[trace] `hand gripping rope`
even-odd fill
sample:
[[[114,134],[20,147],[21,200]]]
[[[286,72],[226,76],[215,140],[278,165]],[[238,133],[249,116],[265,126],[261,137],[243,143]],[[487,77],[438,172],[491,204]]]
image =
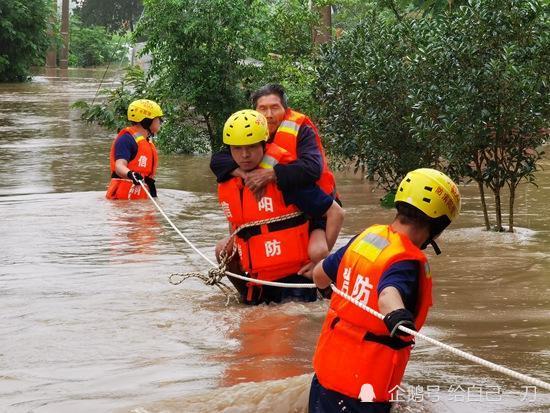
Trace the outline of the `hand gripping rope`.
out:
[[[519,380],[550,391],[550,383],[531,377],[465,352],[431,338],[420,333],[405,327],[399,326],[400,330],[417,338],[419,338],[444,349],[463,358]],[[227,262],[234,253],[228,258],[222,259],[222,266],[217,265],[193,245],[181,232],[173,223],[150,194],[143,182],[140,181],[142,188],[159,211],[172,227],[189,246],[209,263],[213,267],[220,272],[225,268],[224,261]],[[225,271],[225,274],[242,280],[249,281],[260,284],[269,285],[286,288],[316,288],[315,284],[294,284],[264,281],[251,278]],[[382,320],[385,317],[380,313],[367,306],[340,290],[333,284],[331,284],[332,291],[370,314]],[[234,231],[228,243],[232,240],[237,231]],[[222,271],[222,275],[216,274],[219,279],[224,275]],[[203,275],[202,278],[208,278]],[[214,285],[214,282],[209,283]]]
[[[520,373],[473,355],[457,349],[408,328],[401,326],[397,327],[402,331],[415,337],[420,338],[444,349],[454,354],[478,364],[528,383],[545,389],[550,391],[550,384],[540,380]],[[331,287],[334,292],[372,315],[382,320],[385,318],[382,314],[367,306],[340,290],[331,283]]]

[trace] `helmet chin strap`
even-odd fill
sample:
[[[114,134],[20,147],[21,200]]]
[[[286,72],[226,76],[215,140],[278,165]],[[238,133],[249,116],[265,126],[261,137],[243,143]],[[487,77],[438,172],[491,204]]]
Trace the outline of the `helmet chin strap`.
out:
[[[448,225],[450,221],[447,223],[433,225],[430,229],[428,238],[423,244],[421,248],[423,250],[429,245],[431,245],[436,255],[440,255],[441,251],[437,244],[435,240],[444,230]]]
[[[152,138],[156,137],[155,136],[152,132],[150,128],[153,122],[149,123],[148,127],[145,126],[143,122],[144,121],[139,122],[139,123],[148,133],[147,139]]]
[[[434,240],[431,240],[430,243],[434,250],[437,256],[441,254],[441,251],[437,244]]]
[[[434,239],[428,239],[422,244],[421,249],[422,250],[426,249],[428,245],[431,245],[434,250],[437,256],[441,254],[441,251]]]

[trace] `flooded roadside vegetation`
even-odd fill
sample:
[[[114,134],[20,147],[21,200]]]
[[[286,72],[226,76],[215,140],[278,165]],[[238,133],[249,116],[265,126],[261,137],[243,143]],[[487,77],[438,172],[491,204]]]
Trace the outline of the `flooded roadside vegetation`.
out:
[[[70,71],[67,80],[39,75],[31,83],[3,85],[0,90],[1,165],[2,261],[0,280],[3,306],[0,357],[3,368],[0,386],[2,408],[8,411],[277,411],[305,411],[313,353],[328,301],[306,304],[293,303],[255,307],[228,304],[218,290],[191,279],[176,287],[167,282],[171,272],[206,271],[206,263],[186,246],[149,202],[109,202],[103,196],[109,176],[107,156],[113,135],[98,127],[82,123],[69,105],[77,99],[94,97],[101,71]],[[431,260],[434,283],[434,307],[422,333],[507,367],[547,381],[550,377],[548,345],[550,300],[549,271],[550,224],[544,202],[550,195],[548,161],[538,176],[539,186],[521,185],[518,191],[515,233],[486,232],[480,228],[481,211],[475,185],[463,186],[463,214],[441,240],[442,255]],[[416,388],[416,401],[404,401],[400,408],[406,411],[433,411],[542,412],[548,409],[550,401],[544,390],[535,394],[515,379],[482,368],[419,340],[407,369],[403,389]],[[227,233],[227,224],[217,205],[215,180],[208,169],[208,156],[162,155],[159,173],[159,203],[180,229],[211,258],[215,241]],[[338,188],[347,213],[338,246],[370,224],[390,220],[394,212],[378,207],[383,192],[349,172],[337,174]]]
[[[3,0],[0,29],[0,286],[0,412],[255,413],[327,413],[380,410],[393,413],[548,412],[550,408],[550,161],[547,155],[550,135],[548,1],[540,0],[399,1],[353,0],[326,2],[299,0],[151,0],[135,1]],[[223,291],[215,278],[225,271],[243,272],[255,279],[222,278],[232,292]],[[312,282],[322,289],[333,285],[333,300],[316,298]],[[422,328],[414,343],[407,328]],[[228,231],[238,235],[224,244]],[[220,270],[209,268],[219,257]],[[285,289],[267,284],[284,281]]]

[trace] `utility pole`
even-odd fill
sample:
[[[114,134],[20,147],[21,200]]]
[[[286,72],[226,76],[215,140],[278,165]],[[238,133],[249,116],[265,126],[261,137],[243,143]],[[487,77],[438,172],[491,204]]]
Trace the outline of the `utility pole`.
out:
[[[69,0],[62,0],[62,18],[61,31],[62,45],[60,59],[60,69],[68,69],[68,61],[69,39]]]
[[[46,68],[57,68],[57,47],[55,39],[55,32],[54,28],[57,22],[57,0],[51,0],[51,9],[50,26],[48,34],[50,41],[50,45],[47,51],[46,58]]]

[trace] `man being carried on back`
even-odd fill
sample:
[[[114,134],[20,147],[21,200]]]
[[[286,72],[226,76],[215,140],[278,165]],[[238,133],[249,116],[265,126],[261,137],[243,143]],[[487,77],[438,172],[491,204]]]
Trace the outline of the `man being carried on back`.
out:
[[[218,257],[225,246],[228,254],[236,246],[239,257],[238,261],[234,260],[227,269],[233,272],[246,272],[250,277],[261,280],[294,283],[309,283],[311,279],[306,276],[311,263],[308,247],[310,229],[307,216],[295,214],[300,211],[311,217],[318,219],[325,215],[327,219],[326,232],[328,249],[332,248],[341,228],[344,213],[341,207],[328,195],[315,185],[311,185],[303,189],[283,193],[274,182],[267,183],[260,196],[244,184],[243,178],[236,176],[218,185],[218,192],[220,204],[230,224],[231,233],[241,226],[272,218],[272,223],[252,226],[240,230],[236,235],[234,244],[226,238],[220,241],[215,249]],[[259,169],[272,170],[276,165],[287,163],[293,159],[292,155],[286,150],[274,143],[267,144],[269,133],[267,122],[263,115],[253,110],[243,110],[232,115],[227,121],[224,127],[223,138],[239,168],[246,173]],[[231,281],[240,293],[244,302],[248,304],[258,304],[264,302],[280,302],[287,299],[295,299],[303,301],[315,301],[317,290],[305,288],[282,288],[249,283],[230,277]],[[288,204],[287,198],[293,199],[294,203]],[[313,257],[313,261],[318,261],[319,257]]]
[[[286,204],[296,203],[292,197],[303,189],[317,184],[325,193],[341,204],[337,197],[334,177],[328,166],[321,140],[317,129],[308,116],[291,109],[288,105],[286,93],[282,86],[278,84],[267,84],[256,91],[251,95],[252,107],[266,117],[269,131],[268,143],[274,143],[288,152],[288,162],[279,163],[272,168],[258,168],[246,171],[242,169],[231,155],[229,148],[225,148],[212,156],[210,167],[216,176],[218,182],[222,183],[234,177],[241,177],[246,187],[254,193],[259,200],[268,183],[275,183],[283,193]],[[310,221],[311,226],[309,252],[313,260],[317,261],[327,256],[331,249],[327,244],[325,229],[326,220],[322,218]]]

